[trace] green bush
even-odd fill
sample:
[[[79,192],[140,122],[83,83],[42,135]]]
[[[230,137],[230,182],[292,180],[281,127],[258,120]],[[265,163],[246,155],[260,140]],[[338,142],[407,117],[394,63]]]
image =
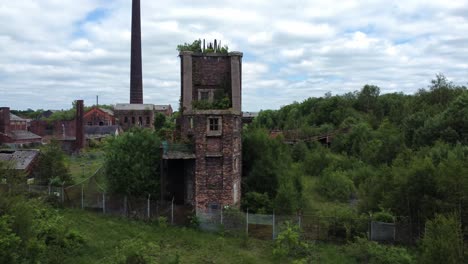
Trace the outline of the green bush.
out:
[[[437,215],[434,219],[426,222],[426,231],[423,239],[422,240],[421,248],[422,252],[420,260],[421,263],[429,264],[434,263],[440,263],[455,264],[463,262],[463,241],[460,223],[456,215],[451,215],[447,216],[441,215]]]
[[[394,222],[394,218],[392,214],[388,211],[384,209],[380,211],[375,213],[372,215],[372,219],[375,221],[388,223],[392,223]]]
[[[355,188],[352,180],[347,177],[342,171],[325,171],[319,179],[316,187],[318,192],[329,200],[346,202],[350,199],[355,190]]]
[[[267,193],[263,193],[263,194],[256,192],[248,192],[243,196],[242,203],[242,208],[245,210],[249,209],[249,212],[261,214],[265,214],[273,212],[272,211],[272,203]]]
[[[21,248],[20,246],[21,240],[13,231],[12,226],[14,220],[13,220],[11,216],[0,216],[0,263],[16,263],[20,262]]]
[[[274,249],[273,250],[273,254],[277,259],[281,259],[288,258],[291,260],[297,258],[303,258],[307,256],[308,252],[309,245],[306,243],[300,240],[300,230],[299,226],[291,224],[290,222],[285,222],[283,229],[278,235],[275,241]]]
[[[26,199],[20,196],[4,196],[0,198],[0,263],[63,263],[74,256],[78,255],[85,244],[85,239],[77,232],[71,231],[58,213],[37,199]]]
[[[349,244],[345,247],[345,251],[348,256],[355,259],[358,263],[379,264],[410,264],[414,263],[414,259],[405,248],[393,246],[381,245],[375,242],[369,241],[364,238],[357,238],[355,242]]]

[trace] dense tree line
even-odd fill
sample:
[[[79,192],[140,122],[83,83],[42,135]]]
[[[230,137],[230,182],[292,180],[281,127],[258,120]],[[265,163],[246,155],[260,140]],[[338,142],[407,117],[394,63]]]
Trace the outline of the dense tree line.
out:
[[[288,197],[299,197],[301,177],[313,177],[317,179],[316,191],[327,200],[339,202],[357,201],[359,213],[379,212],[384,209],[396,216],[408,216],[416,227],[423,228],[427,220],[432,219],[439,213],[457,213],[463,221],[463,227],[467,226],[468,196],[468,93],[467,87],[454,85],[442,75],[437,75],[427,89],[421,89],[413,95],[400,93],[380,94],[380,87],[366,84],[360,91],[333,96],[329,93],[319,98],[311,98],[285,106],[278,110],[262,111],[244,133],[244,189],[246,197],[250,197],[252,192],[268,195],[269,199],[276,199],[282,183],[286,182],[291,186]],[[328,145],[320,144],[316,137],[321,135],[330,135],[333,141]],[[281,130],[283,134],[275,139],[266,132],[274,130]],[[293,208],[300,208],[300,203],[290,201]]]

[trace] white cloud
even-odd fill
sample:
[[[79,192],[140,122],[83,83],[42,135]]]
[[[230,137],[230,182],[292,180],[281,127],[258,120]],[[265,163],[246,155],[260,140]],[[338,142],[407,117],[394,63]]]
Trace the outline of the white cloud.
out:
[[[393,2],[383,1],[329,1],[305,0],[274,2],[264,0],[254,1],[241,0],[235,1],[142,1],[143,68],[145,101],[155,103],[170,103],[177,107],[180,94],[180,68],[176,45],[196,39],[219,39],[231,49],[244,52],[243,67],[243,108],[248,111],[278,107],[295,101],[301,101],[311,96],[321,96],[328,91],[337,94],[359,89],[366,83],[378,84],[383,92],[403,91],[409,93],[426,86],[436,73],[442,72],[456,83],[466,84],[468,53],[468,0],[442,2],[438,0]],[[125,0],[106,1],[102,0],[61,1],[43,0],[38,1],[10,1],[0,4],[0,94],[0,104],[14,108],[68,108],[73,100],[80,98],[94,104],[96,94],[100,94],[100,103],[128,102],[129,85],[131,1]]]

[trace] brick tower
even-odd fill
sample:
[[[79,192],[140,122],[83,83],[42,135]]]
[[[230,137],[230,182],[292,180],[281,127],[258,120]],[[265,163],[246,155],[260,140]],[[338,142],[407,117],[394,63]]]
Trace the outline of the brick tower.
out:
[[[141,27],[140,4],[140,0],[132,0],[132,20],[131,43],[131,62],[130,85],[130,104],[143,104],[143,93],[142,70],[142,61],[141,38]]]
[[[241,134],[242,121],[241,116],[241,70],[242,52],[232,52],[228,54],[214,53],[196,53],[184,51],[180,53],[181,65],[181,117],[178,121],[180,136],[183,142],[190,142],[191,149],[185,148],[186,155],[181,153],[185,150],[173,148],[169,145],[164,148],[163,158],[165,162],[163,166],[162,191],[163,199],[173,199],[177,202],[193,205],[197,212],[218,209],[226,205],[238,207],[240,202],[242,157]]]

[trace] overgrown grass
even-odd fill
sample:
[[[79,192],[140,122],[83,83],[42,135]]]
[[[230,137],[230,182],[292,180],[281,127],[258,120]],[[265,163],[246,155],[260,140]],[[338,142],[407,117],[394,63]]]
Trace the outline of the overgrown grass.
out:
[[[137,240],[143,243],[156,245],[160,252],[154,252],[155,256],[164,259],[175,259],[178,255],[180,263],[276,263],[271,255],[272,251],[271,241],[262,241],[254,239],[245,240],[241,238],[227,237],[217,234],[207,233],[186,228],[176,227],[158,227],[157,225],[138,221],[134,221],[77,210],[62,210],[64,217],[72,229],[76,229],[86,240],[86,244],[80,257],[75,258],[72,263],[113,263],[115,254],[119,254],[119,248],[129,240]]]
[[[104,165],[104,153],[99,150],[91,149],[85,151],[77,156],[72,156],[68,158],[68,163],[72,177],[72,178],[76,184],[91,176],[100,168]]]
[[[316,188],[318,177],[305,176],[303,177],[304,191],[303,190],[304,198],[304,206],[303,210],[305,214],[312,214],[322,216],[333,216],[338,211],[347,210],[351,210],[352,206],[348,203],[332,202],[328,201],[323,197],[317,193]]]

